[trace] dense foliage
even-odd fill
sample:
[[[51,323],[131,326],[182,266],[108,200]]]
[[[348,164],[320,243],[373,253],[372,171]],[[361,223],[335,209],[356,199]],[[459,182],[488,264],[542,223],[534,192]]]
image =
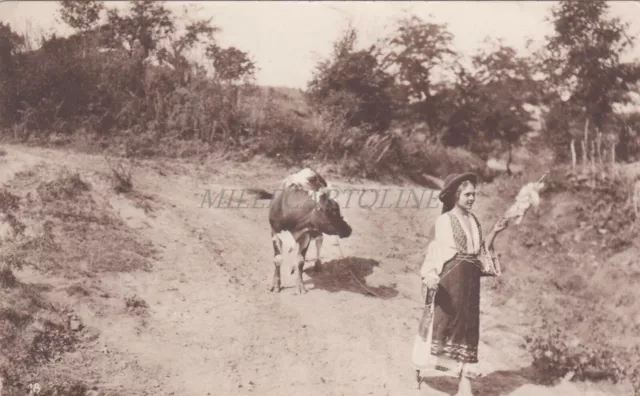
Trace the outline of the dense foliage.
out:
[[[7,25],[0,25],[0,72],[1,88],[0,117],[10,136],[17,139],[46,138],[84,134],[107,143],[120,137],[138,153],[170,152],[176,139],[191,141],[202,150],[228,149],[232,145],[246,157],[260,152],[296,161],[312,157],[342,161],[345,168],[362,169],[370,176],[396,168],[397,159],[415,157],[415,142],[430,148],[423,155],[437,151],[442,158],[450,147],[469,151],[481,160],[504,155],[510,165],[513,151],[533,129],[534,109],[539,109],[546,142],[555,150],[558,161],[570,159],[570,145],[574,145],[578,157],[582,156],[584,136],[605,134],[604,142],[615,142],[618,159],[633,160],[639,149],[636,116],[616,114],[614,105],[627,102],[640,76],[637,65],[623,63],[620,58],[633,44],[626,33],[628,27],[606,13],[608,5],[602,1],[560,3],[552,12],[555,30],[541,51],[527,57],[499,41],[489,41],[475,54],[466,57],[453,50],[453,37],[445,25],[412,16],[399,19],[391,33],[366,49],[358,46],[358,32],[351,27],[335,42],[333,54],[318,64],[304,97],[256,87],[250,82],[258,67],[248,53],[234,47],[224,48],[215,39],[221,29],[208,20],[188,20],[173,13],[163,2],[132,0],[127,9],[111,7],[101,1],[61,1],[60,18],[77,32],[68,38],[52,36],[26,40]],[[439,173],[407,159],[406,166],[418,167],[417,173]],[[197,62],[192,55],[197,48],[204,54]]]

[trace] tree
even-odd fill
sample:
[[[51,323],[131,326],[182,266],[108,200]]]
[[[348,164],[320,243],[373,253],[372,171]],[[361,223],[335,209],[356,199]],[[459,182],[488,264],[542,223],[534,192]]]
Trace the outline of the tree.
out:
[[[24,37],[14,32],[11,28],[10,24],[6,24],[0,21],[0,65],[4,65],[8,62],[11,57],[16,55],[25,45],[25,41]]]
[[[461,63],[456,63],[453,68],[456,77],[452,85],[441,92],[440,110],[440,117],[444,121],[443,133],[437,136],[442,143],[447,146],[462,147],[472,147],[474,142],[481,133],[479,129],[482,118],[481,112],[482,100],[482,92],[480,88],[481,84],[476,77],[473,72],[465,67]]]
[[[255,62],[250,59],[249,54],[234,47],[224,48],[214,44],[207,47],[207,57],[212,60],[216,77],[221,80],[228,83],[233,83],[250,76],[254,75],[256,67]]]
[[[60,0],[61,7],[60,12],[61,19],[71,27],[77,30],[84,32],[89,30],[94,27],[100,18],[100,14],[105,7],[103,1],[95,0],[85,0],[81,1],[75,0]]]
[[[319,63],[308,86],[307,93],[312,104],[317,107],[323,108],[333,113],[340,112],[347,120],[349,125],[356,126],[367,124],[379,131],[387,129],[392,119],[394,106],[391,93],[394,83],[393,76],[383,70],[376,56],[376,46],[361,50],[355,50],[355,44],[357,40],[357,32],[349,27],[342,36],[335,42],[332,57]]]
[[[451,62],[456,54],[451,48],[453,36],[447,29],[447,25],[426,22],[416,16],[399,19],[396,29],[389,38],[384,41],[384,48],[389,48],[383,56],[382,65],[383,70],[393,70],[396,77],[396,83],[400,90],[405,105],[410,105],[414,109],[412,113],[426,120],[431,129],[437,128],[434,124],[437,118],[438,110],[438,104],[433,75],[438,68],[442,69],[451,66]]]
[[[158,50],[157,57],[160,62],[166,62],[172,65],[180,77],[181,82],[185,84],[189,81],[191,74],[191,65],[187,58],[187,53],[197,45],[207,42],[214,42],[214,34],[220,31],[220,28],[212,25],[212,18],[205,20],[200,20],[192,22],[186,25],[184,33],[176,39],[169,37],[170,44],[168,48],[162,48]]]
[[[122,14],[116,9],[109,9],[107,13],[107,21],[106,30],[108,37],[108,47],[121,50],[127,47],[128,52],[131,59],[129,75],[129,82],[132,92],[139,96],[145,96],[144,82],[145,78],[145,71],[144,60],[157,50],[161,42],[170,38],[175,31],[175,23],[173,14],[162,3],[151,0],[131,0],[131,7],[126,14]]]
[[[524,105],[536,103],[538,96],[538,83],[532,78],[533,66],[529,58],[518,55],[514,49],[498,41],[492,48],[479,50],[472,58],[472,65],[471,69],[456,61],[452,69],[456,76],[452,84],[441,90],[439,97],[438,109],[444,124],[440,141],[447,146],[463,147],[485,159],[496,150],[503,150],[508,153],[507,172],[509,173],[512,160],[512,150],[519,142],[520,138],[530,130],[531,116]]]
[[[24,46],[25,42],[23,37],[12,31],[11,26],[0,21],[0,124],[10,124],[13,120],[16,111],[15,104],[16,89],[15,74],[15,56],[20,49]]]
[[[545,60],[552,84],[557,86],[556,97],[565,95],[572,106],[582,109],[584,117],[583,157],[586,161],[586,152],[588,140],[588,132],[590,128],[602,129],[607,119],[611,117],[615,103],[624,103],[629,100],[628,95],[633,83],[640,78],[639,68],[635,65],[622,63],[621,56],[633,46],[633,39],[627,35],[628,25],[623,23],[617,18],[608,17],[608,4],[602,0],[594,0],[577,2],[564,0],[552,9],[552,19],[554,26],[554,34],[547,38],[547,49],[548,55]],[[549,131],[559,133],[566,133],[563,131]]]
[[[82,48],[82,57],[84,58],[86,54],[86,49],[92,45],[87,43],[87,33],[96,26],[100,18],[101,13],[105,7],[104,2],[99,0],[86,0],[82,1],[72,0],[61,0],[61,7],[59,11],[62,21],[66,23],[74,29],[80,31],[81,37],[80,37]]]
[[[108,27],[110,31],[110,44],[116,48],[122,48],[125,43],[128,45],[130,54],[133,56],[138,42],[141,52],[139,56],[144,59],[157,49],[159,43],[168,38],[175,32],[175,27],[174,18],[170,10],[166,9],[163,4],[152,0],[131,0],[132,7],[127,14],[121,15],[116,8],[108,10]]]
[[[531,75],[530,63],[527,58],[519,56],[513,48],[498,42],[495,48],[490,51],[482,51],[473,58],[473,63],[476,69],[476,79],[480,83],[481,99],[478,103],[481,110],[482,118],[480,130],[484,132],[483,138],[496,143],[508,152],[507,171],[510,175],[510,165],[512,161],[512,150],[522,136],[530,130],[529,123],[532,117],[525,108],[525,104],[535,101],[535,83]]]

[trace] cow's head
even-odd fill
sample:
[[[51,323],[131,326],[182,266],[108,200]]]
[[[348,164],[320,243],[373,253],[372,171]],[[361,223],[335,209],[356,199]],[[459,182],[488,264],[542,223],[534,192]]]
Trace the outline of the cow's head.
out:
[[[350,236],[352,232],[352,228],[345,220],[342,216],[338,203],[324,194],[318,194],[316,204],[312,218],[313,223],[317,230],[325,234],[332,235],[337,235],[341,238],[346,238]]]

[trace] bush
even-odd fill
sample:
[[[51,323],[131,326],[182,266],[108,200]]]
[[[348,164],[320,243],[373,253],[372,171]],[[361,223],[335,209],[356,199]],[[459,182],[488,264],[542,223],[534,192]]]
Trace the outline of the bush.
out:
[[[632,204],[634,182],[623,175],[618,175],[601,172],[594,174],[578,170],[563,170],[554,172],[548,180],[548,189],[556,192],[569,191],[585,201],[583,206],[577,209],[577,221],[586,223],[602,234],[606,242],[602,253],[615,253],[630,245],[635,237],[635,224],[637,219]]]
[[[533,365],[543,383],[550,384],[562,378],[570,372],[574,373],[573,380],[582,381],[601,381],[606,380],[617,383],[626,378],[633,372],[633,368],[623,365],[620,358],[615,358],[611,348],[606,345],[601,345],[597,348],[586,346],[576,341],[570,343],[567,329],[556,328],[552,330],[548,329],[542,329],[543,334],[537,337],[527,339],[528,349],[533,358]]]
[[[421,141],[408,134],[393,130],[378,132],[372,126],[365,124],[355,127],[348,124],[343,116],[331,111],[316,110],[306,117],[300,117],[294,113],[275,106],[268,106],[265,110],[265,121],[261,128],[262,132],[259,137],[246,143],[254,154],[264,154],[270,157],[284,161],[288,165],[310,159],[340,163],[341,171],[347,176],[354,176],[375,179],[384,176],[405,174],[419,183],[424,174],[443,178],[450,173],[468,171],[476,172],[482,180],[489,181],[495,176],[479,157],[461,148],[452,148],[425,140]]]
[[[121,102],[118,97],[114,97],[114,88],[125,85],[121,80],[127,75],[126,68],[120,63],[118,58],[95,52],[90,53],[85,58],[81,54],[82,48],[73,45],[67,40],[54,37],[45,41],[40,50],[22,54],[18,57],[17,96],[24,125],[28,130],[27,134],[36,131],[46,135],[54,132],[50,126],[57,126],[63,132],[69,133],[66,123],[72,122],[78,125],[93,119],[92,128],[100,128],[97,122],[112,105]],[[110,68],[117,69],[118,73],[110,72]]]

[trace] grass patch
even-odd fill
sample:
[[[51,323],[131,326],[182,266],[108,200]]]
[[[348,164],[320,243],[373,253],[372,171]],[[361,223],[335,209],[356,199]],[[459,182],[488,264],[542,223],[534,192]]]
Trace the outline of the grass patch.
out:
[[[20,199],[19,197],[13,194],[5,188],[0,188],[0,211],[7,213],[14,211],[19,209]]]
[[[145,300],[140,297],[136,295],[131,295],[126,297],[125,298],[125,309],[128,313],[139,316],[145,316],[147,313],[149,307]]]
[[[37,191],[41,198],[43,203],[52,202],[63,200],[73,200],[87,192],[91,189],[90,185],[81,180],[79,174],[69,174],[65,171],[58,179],[48,182],[41,183],[38,187]]]
[[[40,183],[36,188],[39,199],[34,200],[16,215],[29,221],[30,234],[14,241],[11,249],[1,249],[3,257],[11,262],[30,265],[42,271],[61,274],[68,278],[85,277],[92,277],[101,272],[124,272],[140,270],[147,270],[151,268],[150,258],[156,251],[150,243],[143,240],[118,217],[110,211],[110,206],[105,202],[99,202],[100,197],[92,193],[92,187],[76,174],[63,173],[57,179]],[[14,208],[13,200],[8,200]]]
[[[36,285],[24,284],[16,280],[13,288],[0,288],[0,299],[2,303],[0,307],[0,374],[3,380],[3,395],[23,395],[28,393],[29,378],[37,378],[43,366],[58,359],[65,353],[76,350],[80,341],[78,334],[69,329],[65,320],[65,313],[61,308],[50,303],[42,296],[40,288]],[[50,378],[46,383],[51,386],[66,379],[62,378]]]
[[[128,170],[121,162],[114,166],[107,160],[106,160],[109,167],[111,171],[112,178],[112,182],[113,190],[117,193],[127,193],[132,191],[133,189],[132,173],[136,165],[132,165]]]

